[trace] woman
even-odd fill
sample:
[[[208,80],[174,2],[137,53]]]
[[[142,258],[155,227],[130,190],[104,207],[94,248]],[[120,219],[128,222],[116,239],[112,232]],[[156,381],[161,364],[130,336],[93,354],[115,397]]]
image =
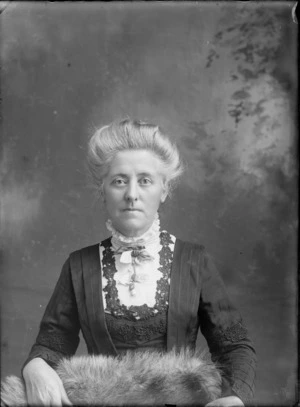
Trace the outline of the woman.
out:
[[[252,396],[256,360],[253,348],[239,314],[228,299],[223,283],[212,262],[202,246],[184,242],[160,228],[158,210],[169,194],[182,172],[182,166],[177,149],[157,126],[125,120],[102,128],[95,133],[89,142],[88,157],[89,169],[96,187],[100,190],[109,218],[106,224],[112,236],[99,244],[82,249],[71,254],[63,267],[60,277],[42,320],[39,333],[23,369],[23,374],[29,403],[53,405],[70,404],[60,379],[53,369],[61,358],[75,354],[79,340],[78,335],[81,328],[89,354],[115,355],[129,349],[155,349],[165,351],[187,347],[194,348],[199,327],[207,340],[213,361],[217,361],[223,371],[222,397],[206,406],[243,406]]]

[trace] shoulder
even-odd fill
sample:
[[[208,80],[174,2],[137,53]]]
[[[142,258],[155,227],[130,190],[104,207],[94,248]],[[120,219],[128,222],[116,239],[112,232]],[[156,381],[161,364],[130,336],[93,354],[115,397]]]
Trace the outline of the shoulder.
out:
[[[83,270],[93,270],[99,267],[100,260],[99,251],[99,247],[100,243],[87,246],[74,251],[70,253],[68,261],[69,261],[70,269],[72,275],[76,275],[78,276],[82,274]]]
[[[69,256],[70,260],[80,257],[85,256],[89,254],[92,254],[98,251],[99,249],[99,243],[91,245],[90,245],[76,250],[72,252],[71,252]]]
[[[99,253],[99,247],[100,245],[104,245],[105,246],[109,244],[111,240],[111,238],[107,238],[101,242],[78,249],[70,253],[69,257],[71,258],[69,259],[80,258],[78,257],[85,258],[91,256],[97,256]]]
[[[72,279],[78,281],[82,279],[82,275],[85,278],[89,278],[97,273],[99,269],[100,261],[100,244],[104,244],[101,242],[81,248],[70,253],[68,261],[69,263],[69,269],[72,276]]]
[[[204,245],[197,243],[183,240],[177,237],[176,239],[174,250],[174,261],[180,264],[184,264],[187,266],[192,266],[193,269],[200,270],[206,267],[210,260],[210,257]]]
[[[178,252],[183,252],[185,251],[194,252],[198,254],[200,254],[204,256],[207,255],[207,252],[204,245],[197,243],[183,240],[179,238],[176,238],[175,246],[174,250]]]

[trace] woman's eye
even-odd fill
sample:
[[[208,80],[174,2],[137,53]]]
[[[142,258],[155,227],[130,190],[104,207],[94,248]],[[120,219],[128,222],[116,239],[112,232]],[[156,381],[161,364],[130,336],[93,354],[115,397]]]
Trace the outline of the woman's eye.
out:
[[[115,179],[114,181],[113,179],[113,184],[119,186],[123,185],[125,184],[125,180],[123,179]]]
[[[149,178],[143,178],[140,180],[140,184],[143,185],[148,185],[152,183],[151,179]]]

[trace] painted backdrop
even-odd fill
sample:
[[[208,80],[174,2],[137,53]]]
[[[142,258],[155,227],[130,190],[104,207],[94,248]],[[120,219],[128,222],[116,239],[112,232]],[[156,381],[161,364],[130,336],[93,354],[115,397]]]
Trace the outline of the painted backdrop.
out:
[[[99,241],[107,236],[104,209],[87,183],[84,166],[86,143],[95,128],[117,118],[129,116],[159,123],[178,143],[187,167],[180,186],[161,211],[161,224],[181,238],[204,244],[215,259],[231,296],[242,312],[256,346],[259,361],[256,397],[259,404],[290,405],[295,401],[297,356],[296,297],[297,168],[295,131],[297,74],[296,63],[297,26],[292,17],[292,3],[236,2],[200,3],[64,3],[49,2],[23,3],[11,2],[1,15],[2,105],[1,215],[2,247],[2,375],[17,374],[36,336],[39,322],[65,259],[71,251]],[[199,346],[205,346],[204,339],[200,337]],[[84,344],[78,351],[85,352]]]

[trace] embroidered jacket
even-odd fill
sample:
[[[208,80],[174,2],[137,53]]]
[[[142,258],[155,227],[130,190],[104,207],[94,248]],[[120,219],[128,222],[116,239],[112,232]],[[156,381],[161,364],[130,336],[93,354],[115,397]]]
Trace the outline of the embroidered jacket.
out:
[[[229,299],[222,280],[204,247],[176,239],[171,270],[169,305],[167,312],[167,351],[184,347],[195,348],[198,329],[200,328],[207,341],[213,359],[221,368],[227,388],[223,395],[236,394],[246,403],[252,399],[256,364],[256,355],[239,313]],[[64,265],[59,279],[41,322],[38,336],[24,365],[37,356],[47,361],[51,366],[55,366],[60,359],[74,354],[78,346],[80,328],[85,340],[89,354],[117,355],[117,351],[107,329],[102,296],[102,281],[99,271],[99,245],[97,244],[71,253]]]

